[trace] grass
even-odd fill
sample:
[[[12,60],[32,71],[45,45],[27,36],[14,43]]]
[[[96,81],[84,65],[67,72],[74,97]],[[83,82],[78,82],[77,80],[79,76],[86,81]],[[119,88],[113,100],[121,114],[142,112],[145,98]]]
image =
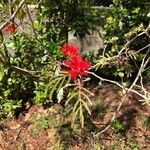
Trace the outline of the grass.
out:
[[[116,133],[120,133],[125,132],[125,126],[123,122],[118,119],[116,119],[113,121],[112,128]]]
[[[44,130],[48,129],[49,128],[55,128],[60,126],[62,122],[61,116],[57,115],[53,116],[51,115],[47,115],[49,116],[43,116],[39,117],[35,116],[32,117],[31,120],[35,127],[32,131],[32,134],[38,134]]]
[[[141,114],[140,117],[140,119],[142,123],[146,128],[150,129],[150,116],[145,116]]]

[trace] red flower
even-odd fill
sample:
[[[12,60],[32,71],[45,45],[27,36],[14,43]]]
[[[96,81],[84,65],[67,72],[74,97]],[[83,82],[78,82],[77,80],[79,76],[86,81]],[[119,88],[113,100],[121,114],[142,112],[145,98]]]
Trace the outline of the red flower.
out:
[[[72,56],[71,60],[64,61],[63,64],[66,66],[70,68],[71,69],[67,71],[71,77],[75,79],[76,78],[79,76],[81,77],[84,76],[88,76],[88,73],[84,71],[86,71],[90,69],[91,67],[91,65],[89,61],[82,58],[82,57],[78,55],[73,57]]]
[[[11,33],[17,32],[16,31],[17,27],[16,24],[12,23],[9,24],[4,27],[4,32],[12,34]]]
[[[70,58],[77,55],[79,48],[76,46],[72,44],[66,44],[61,47],[61,51],[62,51],[64,55],[71,57]]]

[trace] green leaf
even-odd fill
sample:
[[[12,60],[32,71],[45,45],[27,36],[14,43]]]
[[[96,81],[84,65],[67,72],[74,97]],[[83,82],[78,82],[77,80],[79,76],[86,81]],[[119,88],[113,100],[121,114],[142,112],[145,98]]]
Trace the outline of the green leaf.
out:
[[[91,113],[90,109],[88,105],[85,101],[81,100],[82,103],[85,108],[89,114],[90,116],[91,114]]]
[[[60,90],[62,87],[66,79],[66,76],[63,76],[65,77],[61,77],[63,78],[57,89],[57,92],[60,91]]]
[[[54,86],[52,87],[49,97],[51,101],[52,99],[53,94],[57,87],[61,79],[57,79],[59,80],[54,84]]]
[[[71,95],[67,100],[65,104],[65,107],[70,101],[71,100],[79,94],[77,93],[72,93]]]
[[[73,108],[73,114],[75,112],[80,101],[78,99]]]
[[[124,73],[123,72],[119,72],[118,74],[120,77],[124,77]]]
[[[51,78],[50,78],[49,82],[46,87],[46,90],[50,90],[48,89],[53,87],[54,84],[55,86],[55,84],[59,78],[59,76],[55,76]]]
[[[90,99],[85,93],[81,92],[81,95],[88,101],[91,106],[92,104],[92,103]]]
[[[3,78],[4,74],[4,69],[1,63],[0,66],[0,82]]]
[[[84,118],[83,111],[81,103],[79,109],[80,107],[80,122],[82,126],[83,129],[84,125]]]
[[[75,121],[79,112],[80,108],[78,108],[74,113],[73,111],[73,115],[72,126]]]
[[[38,30],[40,30],[41,26],[40,22],[39,21],[35,21],[34,24],[34,28]]]
[[[24,8],[20,9],[17,15],[19,19],[24,19],[26,15],[26,13],[24,9],[22,9]]]

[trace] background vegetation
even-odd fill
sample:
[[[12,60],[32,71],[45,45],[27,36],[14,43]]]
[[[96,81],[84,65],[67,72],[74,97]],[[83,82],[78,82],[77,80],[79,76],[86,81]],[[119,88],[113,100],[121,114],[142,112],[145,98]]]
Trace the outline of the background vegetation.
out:
[[[93,103],[91,100],[93,95],[88,88],[93,83],[97,85],[104,82],[108,82],[119,86],[122,95],[132,92],[140,97],[143,104],[150,105],[150,93],[146,87],[149,83],[150,79],[150,12],[149,13],[150,4],[148,0],[113,0],[108,10],[101,11],[91,8],[94,2],[91,0],[64,0],[60,1],[54,0],[44,0],[42,1],[36,0],[32,2],[38,8],[29,8],[30,1],[24,0],[1,1],[0,6],[0,11],[1,15],[0,20],[1,24],[0,29],[0,41],[1,45],[0,56],[0,114],[2,119],[8,116],[12,116],[19,117],[20,113],[28,110],[33,104],[40,104],[47,108],[53,106],[59,102],[63,108],[65,113],[73,118],[72,123],[80,122],[82,129],[86,123],[84,117],[92,115]],[[85,59],[89,59],[92,66],[90,70],[86,70],[89,75],[90,79],[83,77],[79,77],[76,79],[71,79],[67,72],[63,72],[63,61],[68,58],[61,52],[61,47],[68,42],[68,35],[71,31],[76,36],[82,38],[93,30],[99,32],[104,40],[104,48],[100,48],[97,54],[90,53],[85,56],[80,55]],[[124,130],[124,126],[117,120],[115,120],[116,115],[119,111],[122,105],[123,101],[121,101],[115,114],[106,128],[111,124],[116,132]],[[6,27],[11,23],[15,24],[17,28],[15,32],[6,32]],[[48,120],[43,128],[48,128]],[[33,18],[32,11],[36,14]],[[106,84],[101,85],[105,87]]]

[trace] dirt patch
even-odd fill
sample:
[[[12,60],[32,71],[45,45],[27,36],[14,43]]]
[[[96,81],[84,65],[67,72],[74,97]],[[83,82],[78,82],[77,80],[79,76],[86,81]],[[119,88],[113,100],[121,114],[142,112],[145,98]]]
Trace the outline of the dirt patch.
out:
[[[50,144],[51,146],[51,139],[48,133],[49,131],[50,133],[50,129],[44,130],[41,132],[33,134],[32,132],[35,127],[35,124],[32,123],[31,118],[31,117],[35,115],[35,113],[39,115],[40,116],[44,115],[46,111],[41,107],[37,106],[33,106],[30,110],[26,115],[27,116],[20,116],[18,120],[13,119],[11,118],[6,120],[5,123],[5,127],[3,132],[1,135],[2,139],[1,140],[1,148],[7,150],[25,149],[30,150],[34,150],[35,148],[38,150],[46,149]]]
[[[149,106],[144,106],[138,101],[139,97],[131,93],[126,96],[122,96],[118,88],[108,84],[104,87],[92,87],[91,91],[96,95],[93,100],[92,115],[89,117],[85,117],[85,128],[81,129],[78,123],[73,129],[68,122],[69,119],[63,115],[64,107],[63,109],[61,105],[57,104],[50,108],[45,109],[41,106],[36,105],[32,107],[25,115],[21,115],[17,120],[12,118],[6,119],[3,125],[3,129],[0,133],[0,149],[5,150],[57,150],[95,150],[107,150],[111,149],[118,150],[150,150],[150,110]],[[124,99],[124,101],[118,114],[116,114],[116,118],[111,127],[98,137],[95,138],[93,135],[99,132],[105,128],[109,123],[116,110],[121,100]]]

